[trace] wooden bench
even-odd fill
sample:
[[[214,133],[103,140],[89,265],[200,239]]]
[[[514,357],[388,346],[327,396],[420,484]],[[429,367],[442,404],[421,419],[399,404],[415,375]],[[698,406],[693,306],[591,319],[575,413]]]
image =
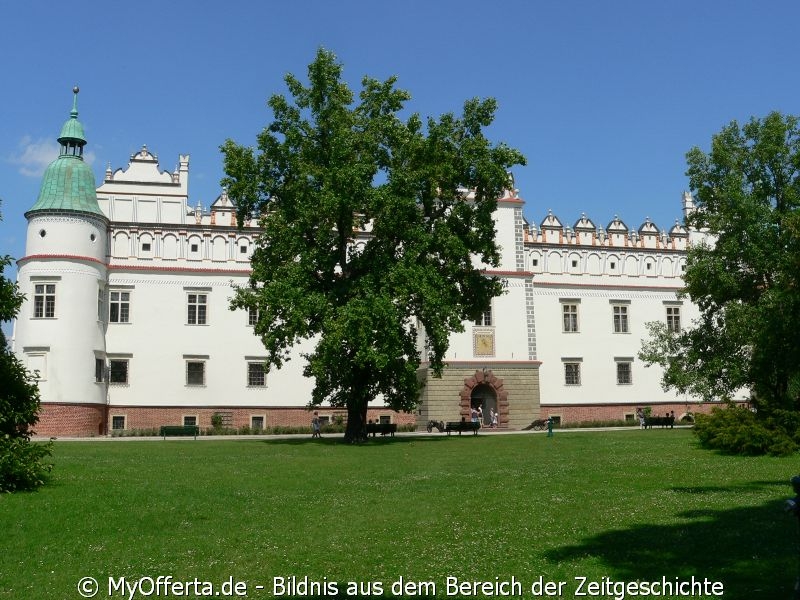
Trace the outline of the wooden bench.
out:
[[[462,432],[472,432],[476,436],[480,427],[480,422],[466,421],[457,421],[455,422],[446,422],[445,431],[449,437],[451,432],[458,432],[460,436]]]
[[[159,435],[165,439],[168,436],[193,436],[195,440],[198,434],[199,436],[199,426],[194,425],[192,426],[184,426],[166,425],[160,427]]]
[[[370,433],[374,438],[379,433],[383,436],[389,435],[393,438],[397,430],[397,423],[367,423],[366,428],[366,432],[369,437]]]
[[[668,427],[673,428],[674,424],[674,417],[670,416],[649,416],[644,418],[644,429],[651,428],[655,426],[659,426],[663,428]]]

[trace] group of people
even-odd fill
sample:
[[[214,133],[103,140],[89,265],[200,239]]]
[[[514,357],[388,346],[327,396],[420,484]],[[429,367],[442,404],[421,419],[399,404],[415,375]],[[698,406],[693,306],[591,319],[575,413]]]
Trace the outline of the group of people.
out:
[[[647,423],[646,418],[647,416],[651,416],[655,417],[659,415],[647,415],[643,408],[636,408],[636,416],[642,429],[646,428]],[[666,419],[672,418],[672,423],[674,423],[675,415],[674,411],[667,411],[664,416],[665,420]]]
[[[311,422],[312,438],[321,438],[321,422],[317,411],[314,411]],[[483,422],[483,412],[482,405],[480,404],[471,408],[471,418],[472,422],[481,423]],[[493,406],[490,410],[490,427],[495,429],[498,425],[499,415]]]
[[[479,405],[471,407],[471,418],[472,422],[483,423],[483,413],[482,404],[477,404]],[[493,406],[490,410],[490,427],[495,429],[498,425],[499,416]]]

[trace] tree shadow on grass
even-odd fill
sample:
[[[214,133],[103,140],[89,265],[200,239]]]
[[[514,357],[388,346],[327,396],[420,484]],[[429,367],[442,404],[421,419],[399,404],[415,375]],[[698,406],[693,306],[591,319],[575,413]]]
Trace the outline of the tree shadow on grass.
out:
[[[333,445],[341,445],[357,447],[366,447],[377,446],[387,444],[401,444],[415,442],[440,442],[447,439],[447,435],[438,436],[434,434],[430,435],[406,435],[369,437],[367,441],[359,444],[350,444],[345,442],[343,438],[343,434],[328,434],[319,439],[314,439],[309,436],[298,436],[282,438],[263,438],[262,443],[296,446],[310,444]]]
[[[675,516],[680,522],[670,525],[637,525],[625,530],[608,531],[586,539],[582,544],[554,549],[546,553],[547,558],[556,562],[595,559],[607,566],[609,577],[616,581],[654,581],[697,578],[723,582],[725,600],[790,599],[798,567],[798,526],[795,518],[784,512],[782,500],[774,500],[762,505],[724,509],[705,509],[684,511]],[[732,492],[732,502],[736,501],[734,493],[746,488],[779,485],[786,489],[786,482],[770,482],[727,488],[702,487],[676,488],[672,491],[694,494]]]

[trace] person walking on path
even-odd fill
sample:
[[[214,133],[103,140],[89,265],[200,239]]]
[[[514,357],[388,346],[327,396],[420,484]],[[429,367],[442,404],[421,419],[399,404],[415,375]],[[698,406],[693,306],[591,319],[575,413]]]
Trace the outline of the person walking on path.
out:
[[[321,438],[321,433],[320,420],[317,411],[314,411],[311,423],[312,431],[312,438]]]

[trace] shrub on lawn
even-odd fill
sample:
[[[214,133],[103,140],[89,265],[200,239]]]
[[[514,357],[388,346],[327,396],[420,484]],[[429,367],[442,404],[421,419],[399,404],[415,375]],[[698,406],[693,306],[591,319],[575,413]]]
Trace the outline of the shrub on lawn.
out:
[[[53,466],[45,460],[50,456],[52,448],[52,442],[44,443],[35,443],[22,438],[5,435],[0,440],[0,492],[10,492],[33,489],[43,484],[52,467]]]
[[[769,454],[777,456],[791,455],[798,450],[798,444],[783,427],[784,424],[774,418],[766,419],[759,419],[756,414],[746,408],[733,406],[725,408],[716,407],[707,415],[701,414],[697,415],[694,431],[703,447],[733,454],[756,455]]]
[[[45,461],[51,453],[52,443],[41,444],[32,442],[33,428],[39,419],[40,398],[36,374],[28,371],[7,345],[5,336],[0,329],[0,493],[35,488],[43,484],[46,475],[53,466]],[[11,320],[16,315],[23,300],[16,284],[3,276],[4,268],[11,263],[10,257],[0,256],[0,322]]]

